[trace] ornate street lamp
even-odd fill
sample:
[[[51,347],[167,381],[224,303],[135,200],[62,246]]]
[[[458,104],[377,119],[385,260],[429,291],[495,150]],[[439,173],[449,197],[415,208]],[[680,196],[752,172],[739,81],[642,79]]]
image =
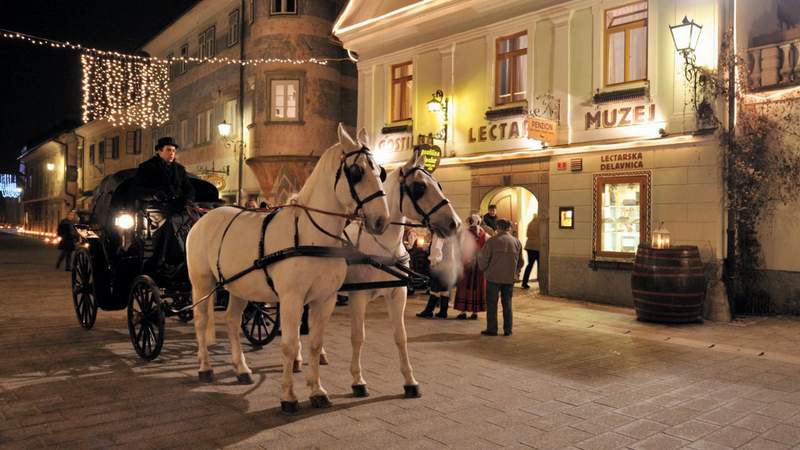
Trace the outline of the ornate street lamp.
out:
[[[443,129],[433,135],[433,139],[438,140],[446,141],[448,128],[448,105],[449,99],[445,97],[443,91],[439,89],[439,90],[432,94],[432,99],[427,102],[428,111],[432,113],[443,113],[444,118],[443,123]]]
[[[693,76],[692,74],[695,67],[695,52],[699,39],[702,30],[702,26],[689,19],[685,16],[679,25],[669,26],[675,47],[677,52],[683,55],[685,63],[684,72],[687,80],[692,81]]]
[[[239,169],[238,174],[236,200],[237,204],[241,203],[242,184],[243,172],[243,159],[244,141],[240,139],[231,138],[233,126],[224,120],[218,124],[218,130],[219,134],[223,139],[224,143],[227,148],[233,148],[236,153],[238,150],[238,165]]]

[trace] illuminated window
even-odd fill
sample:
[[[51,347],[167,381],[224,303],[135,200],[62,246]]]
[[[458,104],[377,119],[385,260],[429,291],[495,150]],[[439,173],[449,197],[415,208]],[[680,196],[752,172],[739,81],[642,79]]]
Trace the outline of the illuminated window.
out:
[[[300,80],[270,80],[271,89],[270,94],[271,101],[270,116],[270,120],[275,121],[295,121],[299,120],[299,102]]]
[[[297,14],[297,0],[268,0],[270,3],[270,15],[278,15]]]
[[[595,241],[595,252],[597,256],[622,257],[633,257],[639,244],[646,241],[648,232],[649,184],[647,175],[634,175],[632,176],[606,177],[597,177],[595,183],[596,220]]]
[[[498,38],[496,42],[496,74],[495,89],[496,93],[495,104],[499,105],[524,100],[526,96],[527,74],[527,33],[523,32],[510,36]]]
[[[605,12],[605,85],[613,85],[647,79],[647,41],[648,19],[648,6],[646,1],[631,4]]]
[[[391,93],[392,97],[391,106],[391,119],[393,122],[411,119],[413,75],[413,66],[411,62],[399,64],[391,67],[392,84]]]

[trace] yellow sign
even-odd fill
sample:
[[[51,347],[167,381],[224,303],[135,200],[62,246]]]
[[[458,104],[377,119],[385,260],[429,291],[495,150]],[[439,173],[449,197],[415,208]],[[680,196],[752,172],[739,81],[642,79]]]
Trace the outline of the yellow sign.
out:
[[[557,141],[557,137],[558,125],[555,121],[543,118],[533,116],[529,116],[527,120],[527,137],[530,139],[535,139],[546,143],[549,145],[556,145]]]
[[[226,186],[226,182],[225,178],[221,175],[216,173],[208,173],[203,175],[202,174],[202,178],[214,185],[218,191],[223,191]]]
[[[433,173],[439,165],[441,158],[442,154],[441,149],[437,146],[432,146],[424,144],[420,146],[420,154],[424,157],[423,162],[425,169],[429,172]]]

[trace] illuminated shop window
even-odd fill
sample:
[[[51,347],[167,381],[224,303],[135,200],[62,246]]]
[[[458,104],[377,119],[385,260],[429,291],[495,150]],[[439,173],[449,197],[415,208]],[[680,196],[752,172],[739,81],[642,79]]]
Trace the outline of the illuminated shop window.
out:
[[[528,39],[526,31],[510,36],[498,38],[496,42],[496,96],[495,101],[496,105],[525,100],[526,96],[527,74],[527,55]]]
[[[631,176],[609,177],[597,178],[595,189],[596,215],[595,252],[597,256],[624,257],[633,257],[640,242],[645,242],[647,235],[648,229],[648,221],[649,185],[647,176]]]
[[[275,121],[295,121],[299,120],[299,102],[300,80],[271,80],[271,107],[270,120]]]
[[[634,3],[615,9],[607,10],[605,14],[605,84],[608,86],[647,79],[647,41],[648,19],[648,6],[646,1]]]
[[[392,66],[392,84],[391,119],[393,122],[411,119],[413,76],[413,64],[409,62]]]

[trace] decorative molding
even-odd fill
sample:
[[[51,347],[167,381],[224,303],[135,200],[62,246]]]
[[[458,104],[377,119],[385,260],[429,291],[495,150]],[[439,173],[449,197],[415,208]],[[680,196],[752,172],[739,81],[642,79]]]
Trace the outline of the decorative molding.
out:
[[[649,97],[649,90],[648,86],[642,86],[640,87],[603,92],[599,91],[593,95],[593,103],[596,104],[625,101]]]
[[[485,114],[485,118],[490,121],[497,120],[508,117],[514,116],[518,116],[527,114],[527,109],[526,105],[517,105],[517,106],[502,108],[491,109],[487,110]]]
[[[385,135],[387,134],[404,133],[412,133],[412,124],[402,124],[404,125],[385,126],[381,129],[381,133]]]

